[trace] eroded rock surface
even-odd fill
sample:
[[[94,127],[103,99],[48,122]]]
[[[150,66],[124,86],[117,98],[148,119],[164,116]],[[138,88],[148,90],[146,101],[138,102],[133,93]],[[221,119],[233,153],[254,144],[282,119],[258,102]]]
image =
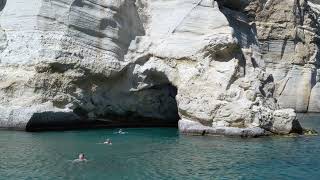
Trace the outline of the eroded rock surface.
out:
[[[279,108],[292,108],[299,112],[320,112],[318,98],[319,91],[318,84],[319,80],[318,76],[319,68],[319,19],[319,1],[287,0],[275,0],[261,1],[257,0],[247,1],[243,1],[240,6],[234,5],[227,0],[222,3],[226,8],[225,12],[230,12],[230,19],[237,19],[231,17],[231,15],[241,14],[249,19],[247,21],[256,35],[257,41],[255,51],[259,52],[259,58],[264,61],[266,72],[273,75],[275,84],[275,96],[278,100]],[[247,32],[240,28],[238,30],[239,37],[243,41],[247,41]],[[244,21],[242,20],[234,20],[237,21]],[[237,23],[241,26],[242,23]]]
[[[300,3],[304,10],[302,14],[290,14],[297,4],[290,1],[241,1],[185,0],[114,0],[110,1],[98,0],[37,0],[30,2],[18,0],[0,1],[5,6],[1,11],[0,30],[0,126],[8,128],[41,128],[92,123],[101,122],[105,125],[164,124],[176,124],[180,118],[179,129],[185,133],[254,136],[266,135],[270,133],[285,134],[302,130],[293,110],[280,110],[289,107],[308,111],[309,97],[318,96],[312,84],[317,65],[316,19],[308,17],[316,14],[317,5],[313,8],[307,4]],[[304,31],[299,35],[300,29]]]

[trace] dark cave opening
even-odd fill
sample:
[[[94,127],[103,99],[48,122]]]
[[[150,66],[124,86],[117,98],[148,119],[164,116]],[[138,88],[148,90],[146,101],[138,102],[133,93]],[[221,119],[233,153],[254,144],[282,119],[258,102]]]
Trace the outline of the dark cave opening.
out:
[[[177,88],[169,83],[164,83],[166,84],[155,85],[146,89],[132,93],[132,97],[134,102],[136,98],[136,103],[128,103],[135,107],[136,111],[132,110],[127,110],[121,114],[111,111],[106,112],[103,116],[95,120],[104,125],[115,127],[177,127],[179,118],[177,103],[175,98],[177,94]],[[129,101],[133,101],[129,97]]]
[[[33,114],[33,115],[27,124],[26,130],[32,132],[39,131],[62,130],[82,129],[105,128],[128,128],[151,127],[177,127],[179,118],[177,103],[176,100],[177,88],[169,83],[164,83],[166,84],[155,85],[144,90],[133,93],[132,96],[141,99],[145,102],[144,106],[150,104],[151,107],[137,107],[138,111],[132,111],[128,110],[121,114],[110,111],[108,111],[102,116],[93,119],[88,117],[88,112],[80,107],[75,108],[73,112],[55,112],[51,111],[38,113]],[[135,105],[139,106],[139,100]]]
[[[8,0],[0,0],[0,12],[3,10],[6,4],[6,1]]]

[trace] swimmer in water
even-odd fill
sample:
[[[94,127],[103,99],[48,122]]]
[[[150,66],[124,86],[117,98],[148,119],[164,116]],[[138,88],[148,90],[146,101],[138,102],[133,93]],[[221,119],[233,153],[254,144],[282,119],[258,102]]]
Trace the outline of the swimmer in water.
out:
[[[109,139],[108,139],[102,144],[105,144],[112,145],[112,141]]]
[[[84,153],[80,153],[77,160],[76,158],[74,161],[75,162],[83,162],[88,160],[86,159]]]
[[[122,131],[122,129],[119,129],[117,133],[115,134],[126,134],[127,132]]]

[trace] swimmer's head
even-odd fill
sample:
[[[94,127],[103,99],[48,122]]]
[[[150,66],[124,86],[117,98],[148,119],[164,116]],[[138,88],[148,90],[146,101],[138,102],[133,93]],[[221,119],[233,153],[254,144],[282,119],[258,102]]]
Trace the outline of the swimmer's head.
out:
[[[86,159],[85,158],[85,155],[82,153],[79,154],[79,159],[82,160]]]

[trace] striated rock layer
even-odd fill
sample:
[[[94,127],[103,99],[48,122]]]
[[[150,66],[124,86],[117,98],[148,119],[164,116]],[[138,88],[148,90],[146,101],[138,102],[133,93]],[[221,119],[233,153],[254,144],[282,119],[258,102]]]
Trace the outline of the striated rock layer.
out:
[[[271,133],[286,134],[293,132],[301,133],[301,129],[294,110],[305,111],[312,107],[317,111],[318,104],[309,98],[318,96],[314,77],[317,67],[318,52],[317,37],[317,21],[312,17],[317,15],[317,6],[288,0],[284,1],[270,0],[266,2],[254,1],[243,1],[183,0],[49,0],[34,0],[30,3],[23,0],[0,1],[0,127],[33,130],[70,127],[111,126],[170,125],[179,123],[179,130],[184,133],[253,136],[267,135]],[[298,4],[302,12],[294,11]]]
[[[264,68],[266,72],[272,74],[275,82],[275,97],[277,98],[280,108],[292,108],[299,112],[320,112],[320,106],[318,100],[320,91],[319,86],[319,34],[320,10],[319,1],[315,0],[309,2],[302,0],[274,0],[262,1],[258,0],[244,1],[239,5],[231,3],[232,1],[226,0],[221,3],[225,6],[225,11],[233,22],[243,27],[249,25],[256,36],[257,40],[256,43],[248,45],[259,55],[255,59],[262,59],[265,65]],[[248,34],[241,27],[238,31],[238,37],[246,45]],[[242,17],[247,20],[239,20],[235,18],[237,15]]]

